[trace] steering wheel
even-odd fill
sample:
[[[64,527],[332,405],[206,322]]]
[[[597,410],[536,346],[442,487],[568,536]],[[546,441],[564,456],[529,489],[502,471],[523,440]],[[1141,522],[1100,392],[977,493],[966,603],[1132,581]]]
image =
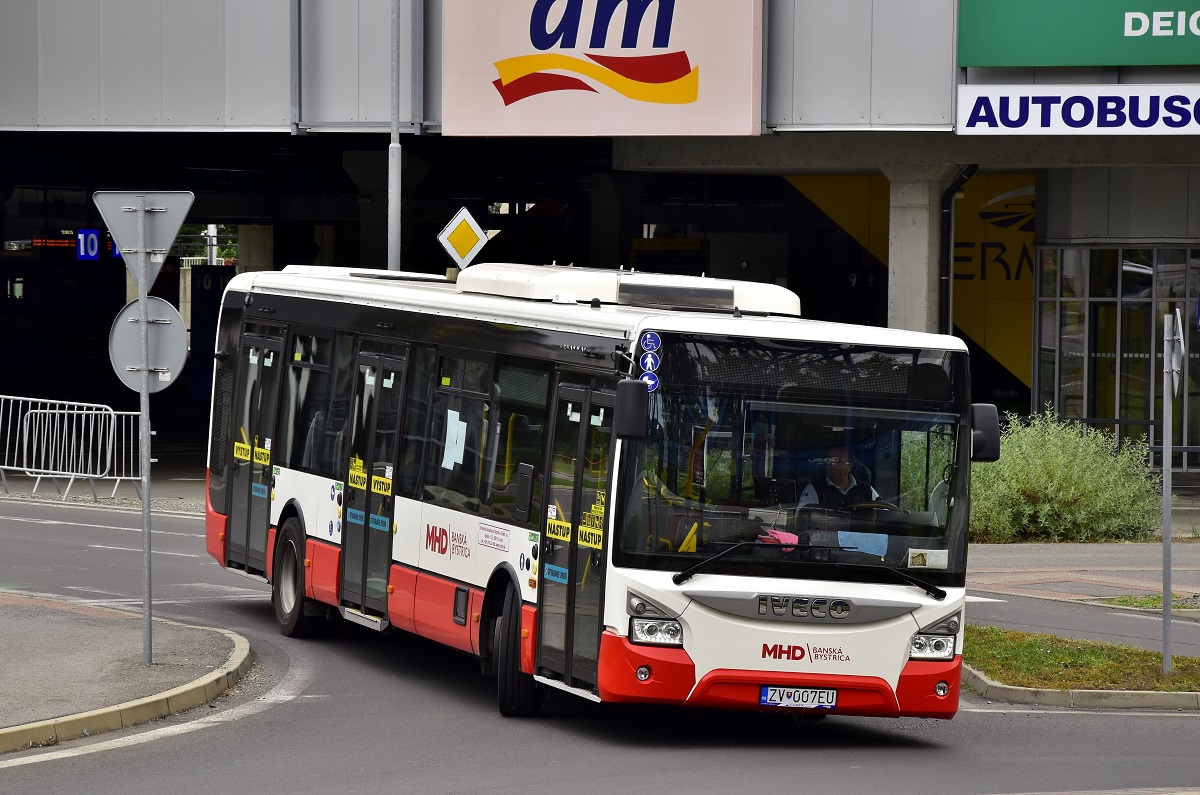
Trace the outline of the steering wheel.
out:
[[[898,506],[889,502],[881,500],[871,501],[856,503],[844,506],[847,510],[872,509],[882,509],[900,511],[904,510]]]

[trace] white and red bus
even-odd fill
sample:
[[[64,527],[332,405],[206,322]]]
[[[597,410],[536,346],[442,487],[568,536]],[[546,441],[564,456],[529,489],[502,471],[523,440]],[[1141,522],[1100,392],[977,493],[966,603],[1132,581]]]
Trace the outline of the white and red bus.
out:
[[[473,654],[498,678],[499,711],[509,716],[536,713],[544,688],[558,688],[590,700],[859,715],[952,717],[958,709],[964,615],[970,462],[999,456],[995,407],[970,404],[967,349],[956,337],[802,320],[798,296],[776,285],[554,266],[479,264],[452,278],[374,270],[306,267],[238,275],[225,292],[219,323],[208,470],[207,549],[222,567],[271,582],[276,617],[284,635],[300,635],[336,615],[375,630],[403,629]]]

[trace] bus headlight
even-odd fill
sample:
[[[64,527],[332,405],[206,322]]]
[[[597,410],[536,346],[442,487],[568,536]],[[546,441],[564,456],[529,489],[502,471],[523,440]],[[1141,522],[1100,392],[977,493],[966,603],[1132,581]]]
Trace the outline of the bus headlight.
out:
[[[950,636],[923,634],[915,634],[910,641],[909,659],[920,660],[952,660],[955,655],[955,636]]]
[[[631,618],[629,636],[630,642],[646,645],[677,646],[683,646],[683,630],[679,621],[660,619]]]

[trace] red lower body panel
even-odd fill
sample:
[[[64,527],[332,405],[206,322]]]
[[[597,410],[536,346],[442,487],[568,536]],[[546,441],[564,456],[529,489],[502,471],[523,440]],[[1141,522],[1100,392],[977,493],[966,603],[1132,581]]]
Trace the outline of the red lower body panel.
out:
[[[685,649],[636,645],[610,631],[601,636],[598,689],[602,701],[664,703],[725,709],[764,710],[779,709],[761,706],[759,699],[762,685],[831,689],[837,690],[837,707],[823,712],[834,714],[890,717],[911,716],[950,719],[958,710],[961,656],[952,661],[909,661],[901,673],[896,692],[884,679],[877,677],[750,670],[717,669],[709,672],[697,681],[694,664]],[[945,696],[938,696],[934,688],[941,681],[949,687]],[[638,680],[637,671],[643,667],[650,669],[646,681]]]
[[[955,715],[959,706],[962,659],[960,654],[952,661],[909,661],[901,673],[897,689],[897,697],[902,715],[909,716],[949,719]],[[939,682],[944,682],[950,687],[945,697],[937,696],[935,688]]]
[[[388,608],[389,620],[392,625],[409,632],[417,633],[415,617],[415,603],[417,583],[417,574],[416,570],[396,565],[392,565],[390,573],[389,584],[392,589],[388,597]]]
[[[416,576],[414,615],[417,634],[466,652],[472,652],[478,643],[471,640],[472,631],[477,625],[470,620],[470,606],[476,589],[467,589],[468,595],[466,623],[461,625],[454,620],[454,608],[457,590],[466,586],[436,576],[418,572]],[[479,603],[482,604],[482,592],[478,592]]]
[[[310,565],[305,576],[306,596],[331,605],[339,605],[338,587],[340,579],[340,564],[341,548],[317,542],[310,538],[306,545],[306,553]]]
[[[605,631],[600,637],[598,693],[603,701],[634,702],[684,703],[695,683],[695,666],[683,648],[636,645],[610,631]],[[636,672],[642,666],[650,667],[650,676],[644,681],[639,681]]]
[[[521,670],[529,675],[535,673],[535,667],[537,635],[536,629],[537,625],[537,611],[535,607],[523,604],[521,615],[522,622],[521,643]]]
[[[277,528],[273,525],[268,527],[268,532],[266,552],[266,569],[269,581],[273,582],[274,578],[273,559],[277,534]]]
[[[208,474],[206,471],[206,484],[205,495],[206,505],[205,528],[206,550],[221,566],[225,566],[227,562],[227,543],[228,517],[217,512],[212,506],[208,490]]]

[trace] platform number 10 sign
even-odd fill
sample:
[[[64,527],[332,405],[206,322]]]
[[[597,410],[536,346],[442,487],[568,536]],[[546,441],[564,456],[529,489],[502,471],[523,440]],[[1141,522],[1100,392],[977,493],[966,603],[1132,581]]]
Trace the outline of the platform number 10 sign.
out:
[[[77,260],[97,260],[99,253],[99,232],[95,229],[81,229],[77,231]]]

